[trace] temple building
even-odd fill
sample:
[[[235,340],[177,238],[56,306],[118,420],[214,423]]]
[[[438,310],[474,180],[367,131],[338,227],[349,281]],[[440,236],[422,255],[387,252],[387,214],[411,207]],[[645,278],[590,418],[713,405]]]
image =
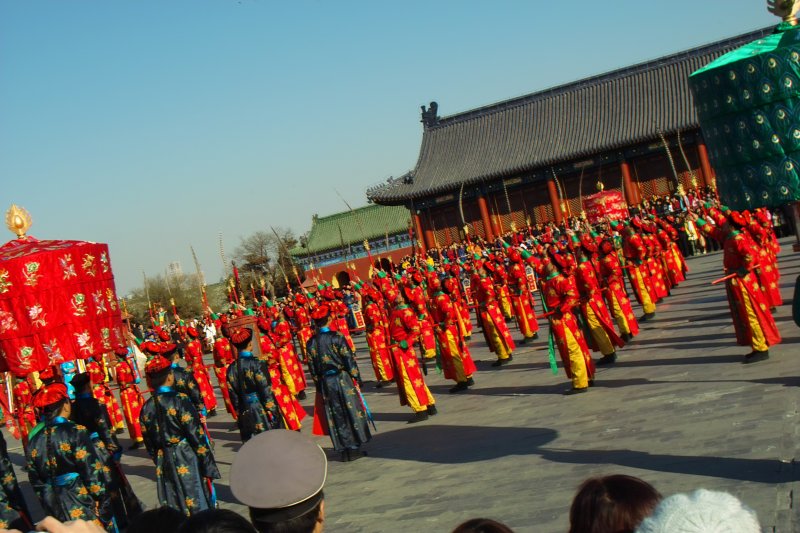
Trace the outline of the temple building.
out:
[[[311,230],[300,239],[301,245],[290,251],[292,255],[305,271],[306,279],[315,282],[327,281],[336,285],[346,285],[355,275],[362,279],[368,279],[370,264],[368,254],[364,244],[365,239],[369,244],[370,253],[374,261],[380,261],[387,271],[389,261],[397,262],[404,256],[412,253],[412,241],[409,234],[410,220],[409,210],[402,206],[370,205],[322,217],[313,215]]]
[[[553,221],[559,225],[565,218],[581,215],[583,198],[595,192],[598,181],[608,190],[619,190],[630,206],[652,197],[694,187],[714,186],[714,174],[700,130],[688,82],[689,75],[721,55],[772,32],[770,27],[557,87],[445,117],[438,117],[436,102],[422,112],[423,138],[416,166],[409,173],[366,190],[372,203],[388,206],[403,206],[410,210],[421,247],[430,248],[464,240],[464,225],[473,233],[491,239],[514,227],[518,228]]]

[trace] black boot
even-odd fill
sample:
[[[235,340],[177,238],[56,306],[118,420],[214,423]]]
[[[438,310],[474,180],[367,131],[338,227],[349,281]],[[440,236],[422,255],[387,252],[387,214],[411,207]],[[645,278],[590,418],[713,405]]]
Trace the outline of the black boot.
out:
[[[297,394],[297,399],[300,400],[305,400],[307,397],[306,392],[303,390]]]
[[[427,413],[429,416],[433,416],[437,414],[439,412],[434,404],[430,404],[432,405],[428,405],[427,409]]]
[[[359,450],[348,450],[347,453],[348,453],[349,461],[354,461],[365,456],[367,456],[367,452]]]
[[[606,365],[615,363],[617,357],[616,352],[607,355],[605,355],[599,360],[597,362],[598,365]]]
[[[745,356],[743,363],[748,364],[757,362],[765,360],[769,358],[769,354],[768,350],[760,351],[755,351],[755,350]]]
[[[453,387],[449,389],[449,393],[454,394],[452,393],[457,393],[468,389],[468,385],[467,382],[457,382],[457,384]]]
[[[429,415],[428,416],[428,411],[418,411],[420,412],[415,412],[411,419],[407,423],[411,424],[427,420]]]
[[[467,386],[472,386],[474,385],[474,381],[472,377],[468,377],[466,382]]]
[[[580,388],[574,388],[574,387],[562,393],[565,395],[574,395],[587,392],[588,391],[588,387]]]

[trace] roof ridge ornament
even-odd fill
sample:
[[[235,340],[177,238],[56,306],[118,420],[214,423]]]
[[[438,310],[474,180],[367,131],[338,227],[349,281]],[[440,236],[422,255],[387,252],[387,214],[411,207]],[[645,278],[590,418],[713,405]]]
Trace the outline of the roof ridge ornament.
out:
[[[767,0],[767,10],[771,13],[781,18],[785,22],[787,22],[794,26],[798,24],[798,12],[800,12],[800,0]]]
[[[437,102],[431,101],[427,110],[425,105],[421,105],[421,114],[422,116],[421,121],[425,128],[430,128],[436,126],[439,122],[441,117],[437,116],[438,108]]]
[[[6,224],[9,230],[17,235],[19,239],[25,238],[27,230],[29,229],[32,224],[32,219],[29,213],[25,208],[12,204],[6,213]]]

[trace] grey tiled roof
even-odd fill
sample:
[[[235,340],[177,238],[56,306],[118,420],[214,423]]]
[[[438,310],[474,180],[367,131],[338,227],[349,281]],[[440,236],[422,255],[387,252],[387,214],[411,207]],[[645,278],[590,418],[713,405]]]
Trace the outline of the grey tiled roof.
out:
[[[366,195],[373,202],[392,204],[456,189],[463,183],[469,184],[517,174],[558,163],[657,139],[659,129],[667,134],[699,127],[688,82],[690,74],[723,54],[771,32],[773,28],[766,28],[704,46],[561,86],[440,119],[438,124],[425,128],[417,164],[409,174],[368,190]]]

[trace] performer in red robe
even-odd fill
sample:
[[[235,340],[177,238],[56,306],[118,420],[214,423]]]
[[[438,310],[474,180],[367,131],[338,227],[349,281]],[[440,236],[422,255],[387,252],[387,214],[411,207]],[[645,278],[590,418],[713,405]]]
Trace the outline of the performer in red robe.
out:
[[[508,257],[511,263],[508,269],[508,283],[512,305],[517,323],[523,336],[522,345],[538,338],[539,327],[535,313],[533,297],[529,289],[529,283],[522,256],[519,250],[513,248],[508,251]]]
[[[650,288],[655,292],[655,304],[659,303],[665,297],[669,295],[670,286],[668,284],[668,279],[664,272],[662,261],[662,253],[661,246],[654,234],[654,224],[648,221],[642,223],[641,227],[642,231],[641,237],[647,251],[645,262],[649,271],[650,279]],[[650,296],[653,297],[653,292]]]
[[[387,316],[379,302],[381,298],[379,291],[368,286],[363,286],[363,299],[366,304],[363,312],[365,320],[366,338],[377,383],[376,387],[381,388],[394,380],[394,370],[388,344]]]
[[[434,359],[436,356],[436,340],[433,328],[433,324],[430,318],[427,305],[427,301],[424,290],[422,286],[422,278],[420,273],[416,272],[407,279],[408,283],[404,289],[404,294],[409,304],[416,312],[420,328],[420,335],[419,339],[423,350],[423,356],[427,359]]]
[[[506,322],[513,321],[514,316],[510,292],[508,286],[508,279],[503,260],[502,254],[499,251],[498,254],[491,254],[487,260],[492,263],[493,268],[491,275],[499,308]]]
[[[466,390],[475,383],[472,377],[476,368],[469,351],[458,329],[458,312],[451,299],[442,289],[440,280],[434,275],[429,277],[428,289],[432,292],[433,306],[431,316],[435,324],[436,335],[439,342],[444,377],[455,381],[456,385],[450,389],[450,393],[455,393]]]
[[[458,314],[457,318],[458,322],[459,331],[463,339],[467,341],[471,339],[473,328],[469,307],[469,305],[466,300],[463,287],[457,273],[453,273],[452,277],[446,277],[442,282],[443,289],[447,292],[457,310]]]
[[[113,429],[120,433],[124,428],[123,417],[118,403],[115,397],[105,382],[106,378],[104,363],[102,364],[93,358],[89,358],[86,362],[86,368],[91,378],[93,386],[93,395],[99,402],[105,406],[109,414],[109,418]],[[99,357],[102,362],[102,355]]]
[[[572,388],[564,394],[572,394],[586,392],[589,386],[593,384],[595,368],[587,345],[578,325],[573,309],[580,304],[576,287],[558,270],[566,266],[564,261],[557,267],[552,260],[543,264],[543,271],[545,279],[542,289],[548,310],[554,313],[550,318],[550,327],[560,354],[567,376],[572,382]],[[558,255],[554,253],[554,260],[558,261]]]
[[[115,367],[116,379],[119,386],[120,394],[120,400],[123,412],[132,443],[129,449],[135,449],[140,447],[143,442],[142,432],[139,417],[144,404],[144,400],[137,383],[137,377],[132,365],[136,363],[128,360],[128,352],[127,348],[123,347],[114,351],[118,358],[117,366]]]
[[[227,381],[227,372],[229,365],[235,360],[230,341],[224,336],[219,336],[215,341],[213,346],[214,370],[223,398],[226,410],[236,421],[238,414],[231,401]]]
[[[199,332],[193,327],[187,327],[187,334],[191,339],[184,349],[185,359],[189,367],[197,382],[202,399],[209,417],[216,415],[217,400],[212,386],[207,368],[203,360],[202,344],[199,338]]]
[[[409,422],[419,422],[437,413],[435,401],[426,384],[420,368],[414,346],[420,334],[419,322],[416,313],[407,305],[397,288],[391,287],[386,290],[386,301],[394,307],[389,316],[389,330],[392,342],[392,355],[394,360],[395,374],[401,405],[409,405],[414,412],[414,416]]]
[[[681,282],[685,280],[685,274],[687,270],[685,261],[675,241],[678,239],[678,235],[677,230],[668,223],[658,218],[655,219],[660,226],[656,233],[658,239],[663,251],[663,259],[666,266],[666,273],[671,286],[676,286]]]
[[[594,267],[589,258],[591,250],[586,249],[587,244],[583,243],[577,250],[578,256],[578,266],[575,273],[575,279],[580,299],[580,311],[584,318],[595,349],[601,352],[602,357],[597,364],[612,364],[617,360],[616,347],[623,347],[624,343],[614,329],[611,316],[602,298],[601,291]]]
[[[305,375],[294,348],[291,331],[288,324],[281,313],[273,313],[276,320],[273,324],[271,337],[278,351],[278,358],[284,374],[289,374],[291,377],[293,388],[292,394],[296,395],[298,399],[303,399],[307,396],[305,392],[306,386]]]
[[[755,243],[760,244],[757,248],[758,258],[755,273],[764,292],[767,301],[772,309],[783,304],[779,283],[779,273],[777,263],[777,251],[779,247],[774,245],[778,243],[769,227],[760,223],[758,217],[752,217],[748,212],[742,214],[746,222],[745,230],[749,233]]]
[[[260,317],[257,322],[260,333],[259,343],[261,354],[260,359],[264,360],[267,364],[271,382],[273,394],[280,410],[287,429],[298,431],[301,427],[301,421],[307,414],[295,396],[292,389],[284,381],[284,376],[289,376],[288,372],[284,373],[280,363],[280,351],[276,346],[270,333],[271,325],[267,318]]]
[[[324,301],[328,304],[331,314],[330,330],[339,332],[344,336],[349,347],[355,352],[355,346],[347,324],[346,316],[350,311],[346,304],[343,303],[341,291],[335,291],[329,287],[323,287],[319,292]]]
[[[603,294],[620,331],[622,340],[627,342],[639,333],[638,322],[635,317],[628,297],[625,290],[623,270],[616,251],[611,241],[605,240],[601,244],[600,249],[602,256],[599,260],[599,271],[604,289]]]
[[[313,333],[311,327],[311,320],[308,313],[307,307],[308,299],[302,294],[297,294],[295,297],[296,306],[294,311],[295,313],[296,331],[295,332],[302,355],[303,360],[307,361],[306,347],[308,340],[312,337]]]
[[[31,387],[26,379],[19,379],[19,377],[13,387],[14,416],[19,429],[23,444],[27,448],[28,435],[30,431],[37,423],[35,414],[32,403],[32,392]],[[28,379],[33,379],[30,375]]]
[[[751,346],[752,351],[745,356],[745,364],[767,359],[769,356],[768,347],[781,342],[781,337],[769,308],[769,304],[754,272],[758,265],[758,246],[746,232],[742,231],[747,223],[741,213],[731,211],[721,228],[712,229],[702,218],[696,221],[703,231],[715,238],[723,237],[723,264],[726,273],[736,275],[726,280],[726,288],[738,344]]]
[[[655,292],[649,285],[650,275],[646,262],[647,250],[641,236],[637,234],[633,227],[627,226],[623,233],[623,251],[630,281],[638,301],[644,310],[644,315],[640,320],[650,320],[654,318],[656,313]]]
[[[477,281],[473,287],[478,305],[479,315],[483,328],[483,333],[490,350],[497,355],[498,359],[491,366],[498,367],[513,360],[513,351],[516,347],[499,306],[492,278],[487,274],[494,269],[494,264],[489,261],[485,262],[477,261],[475,265],[478,275]]]

